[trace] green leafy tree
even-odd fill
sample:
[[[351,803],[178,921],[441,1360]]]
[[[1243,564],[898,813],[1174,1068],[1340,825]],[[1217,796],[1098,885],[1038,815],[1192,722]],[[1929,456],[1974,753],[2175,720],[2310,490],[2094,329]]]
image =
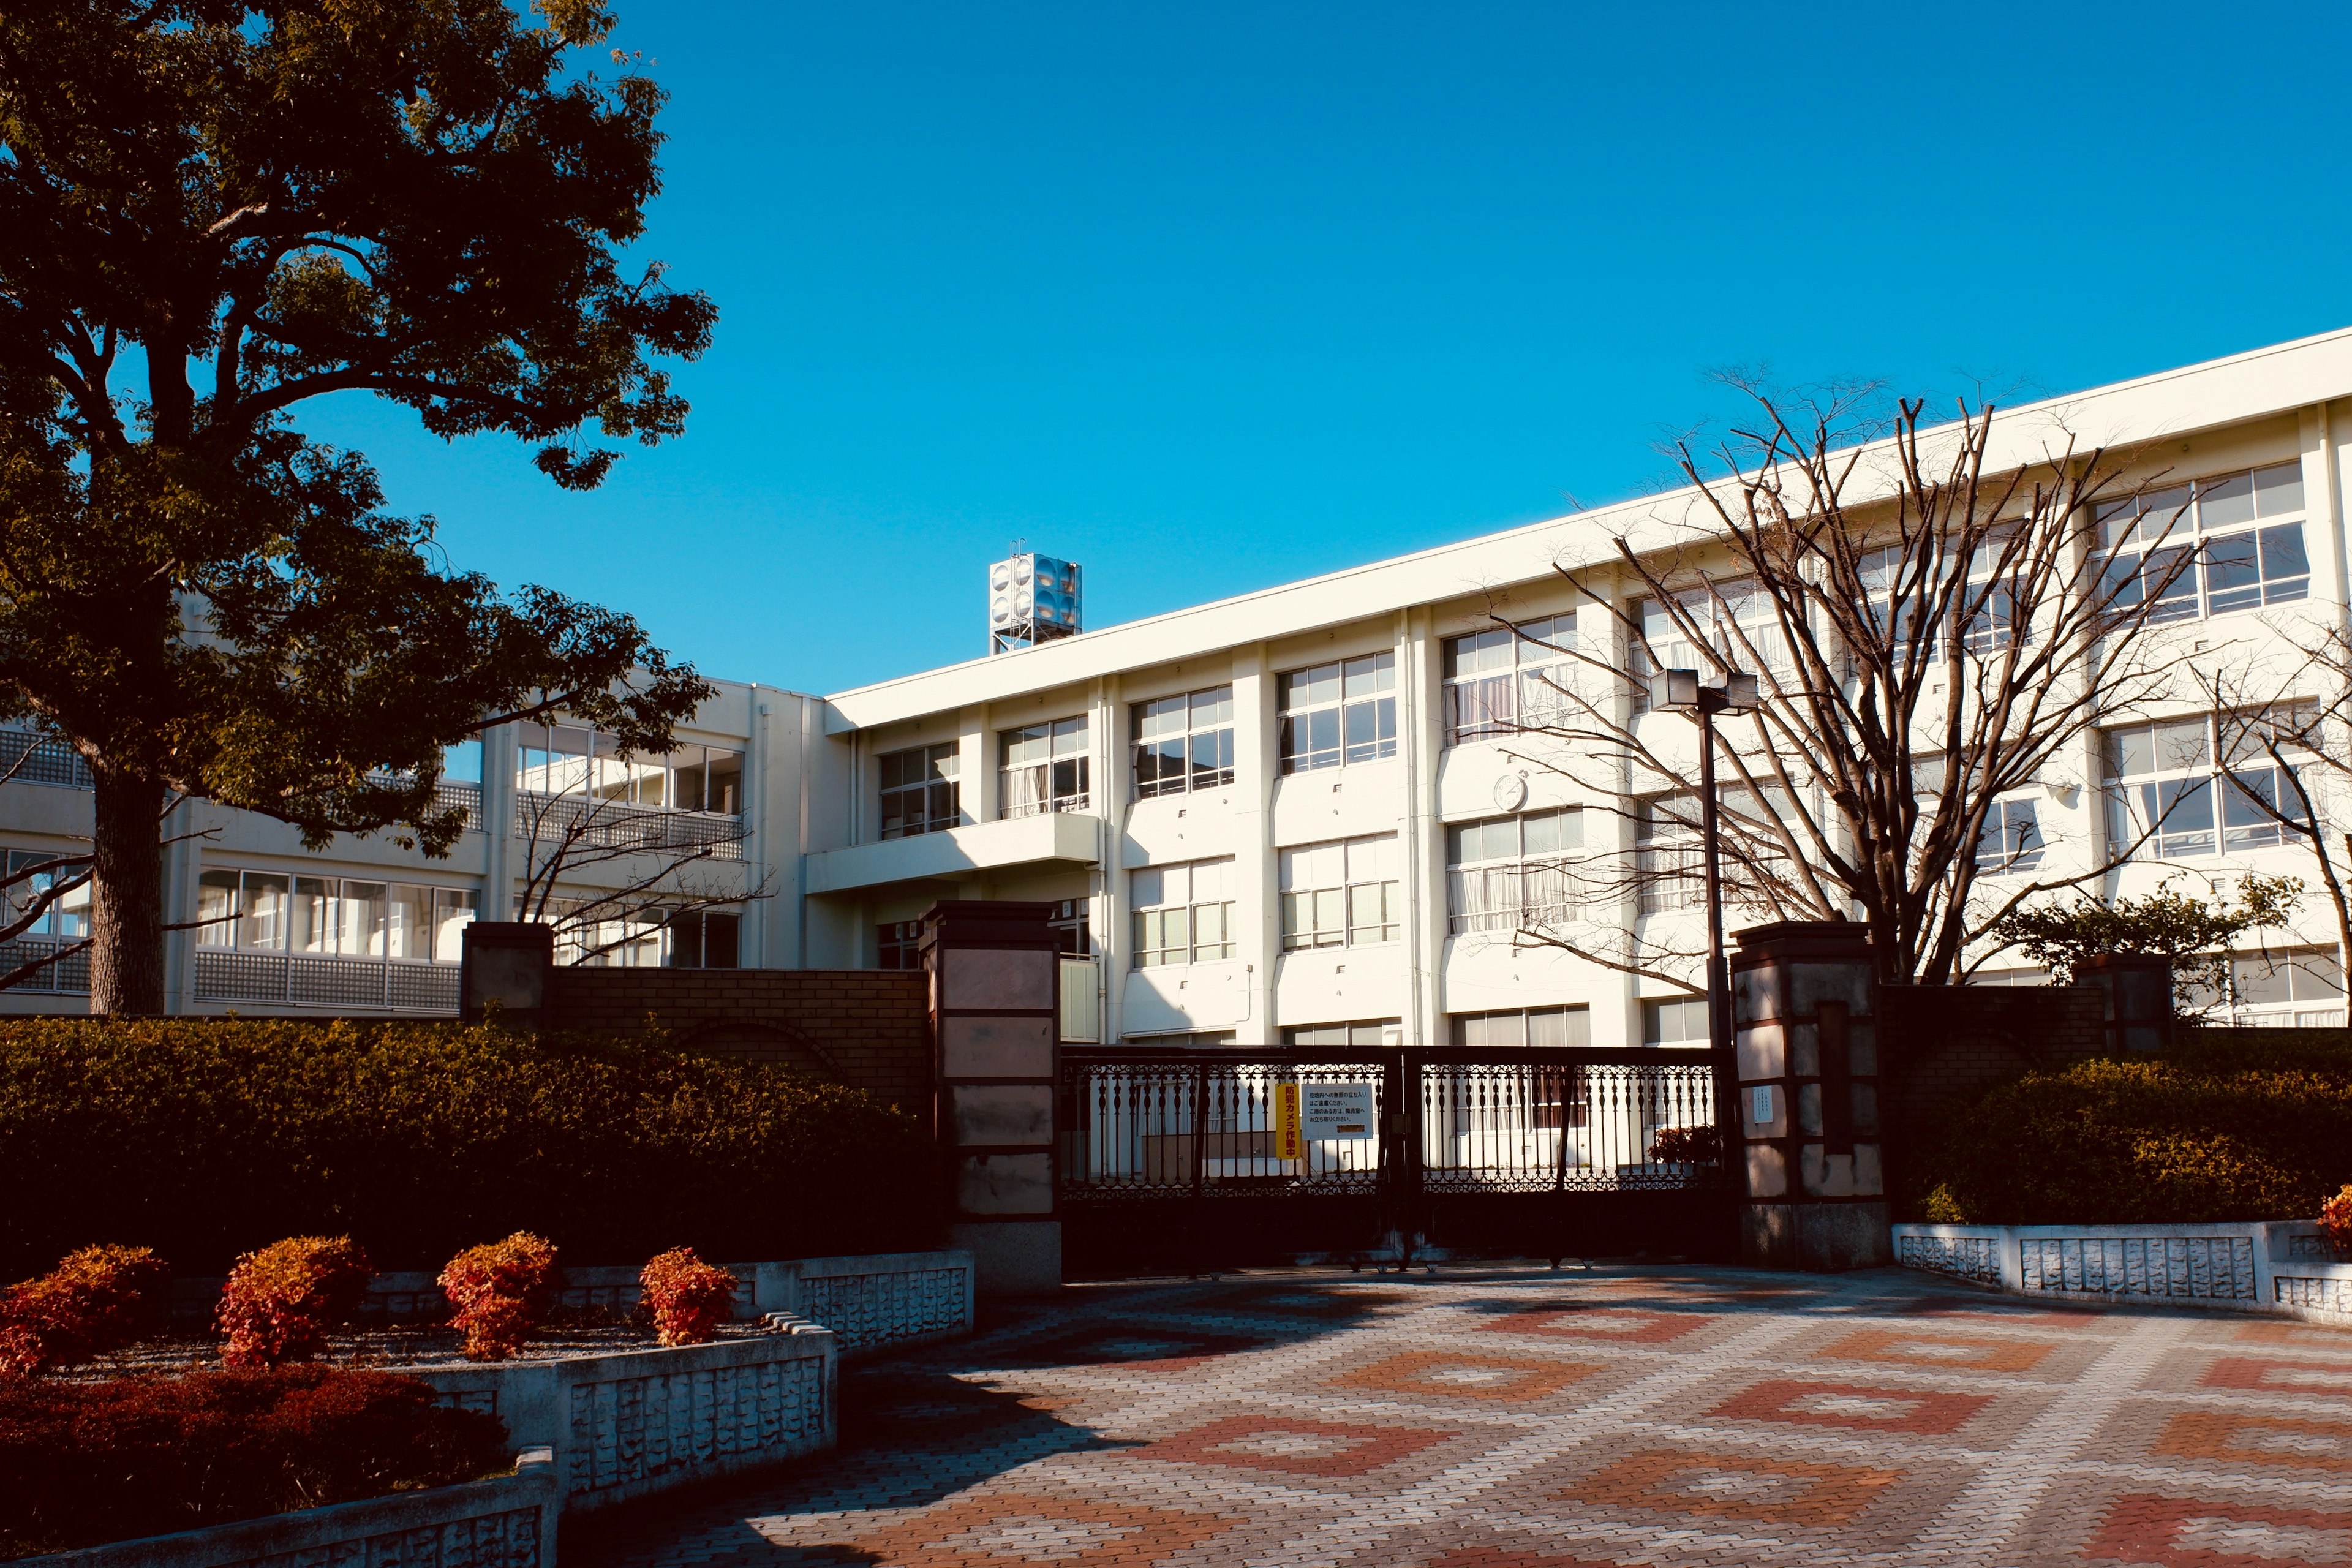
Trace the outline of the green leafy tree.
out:
[[[431,804],[444,745],[512,717],[564,710],[652,751],[710,689],[688,668],[670,666],[629,618],[532,588],[512,597],[437,563],[430,521],[388,518],[366,462],[308,439],[293,416],[315,397],[360,390],[405,405],[445,438],[496,430],[535,445],[537,467],[570,489],[598,484],[627,437],[649,444],[679,432],[687,409],[655,361],[701,353],[716,314],[706,297],[666,287],[659,266],[622,268],[657,184],[659,89],[626,67],[607,81],[584,68],[614,17],[584,0],[541,0],[532,19],[495,0],[16,0],[0,8],[0,719],[28,721],[68,740],[89,763],[97,795],[90,865],[93,1007],[152,1013],[163,1005],[160,825],[177,799],[200,796],[289,820],[315,847],[335,832],[394,829],[438,853],[460,826]]]
[[[2241,878],[2234,900],[2225,896],[2208,900],[2183,893],[2169,878],[2153,894],[2106,903],[2081,895],[2070,905],[2053,904],[2011,910],[1996,921],[1990,935],[2000,946],[2019,948],[2032,960],[2049,968],[2056,984],[2072,984],[2076,963],[2089,955],[2116,953],[2158,955],[2171,959],[2176,1008],[2187,1013],[2201,1013],[2228,993],[2231,942],[2248,931],[2284,927],[2292,919],[2305,888],[2299,878],[2250,875]]]

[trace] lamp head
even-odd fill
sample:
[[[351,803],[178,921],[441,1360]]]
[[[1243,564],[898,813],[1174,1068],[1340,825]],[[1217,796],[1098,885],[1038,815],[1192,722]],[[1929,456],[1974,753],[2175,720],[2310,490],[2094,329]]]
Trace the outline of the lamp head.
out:
[[[1758,678],[1754,673],[1727,672],[1724,689],[1726,710],[1731,711],[1752,711],[1759,706]]]
[[[1650,700],[1652,706],[1661,708],[1695,708],[1699,700],[1698,673],[1694,669],[1666,669],[1655,672],[1652,679]]]

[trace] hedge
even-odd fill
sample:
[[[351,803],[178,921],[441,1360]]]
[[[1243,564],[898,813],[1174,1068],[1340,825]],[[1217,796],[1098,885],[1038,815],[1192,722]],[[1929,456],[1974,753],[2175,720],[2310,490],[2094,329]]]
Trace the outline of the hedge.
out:
[[[2266,1043],[2237,1032],[2210,1039],[2187,1030],[2182,1045],[2151,1058],[2091,1058],[1999,1087],[1955,1118],[1920,1162],[1920,1218],[1977,1224],[2175,1223],[2309,1218],[2352,1176],[2352,1044],[2306,1033]]]
[[[81,1384],[39,1379],[0,1379],[0,1559],[91,1545],[469,1480],[512,1468],[506,1429],[494,1415],[436,1405],[427,1384],[389,1373],[309,1366],[262,1373],[195,1373]]]
[[[224,1274],[236,1255],[294,1235],[351,1235],[383,1269],[436,1268],[458,1250],[526,1228],[556,1243],[569,1264],[633,1264],[682,1244],[717,1259],[745,1260],[934,1247],[943,1222],[938,1152],[915,1120],[856,1089],[814,1081],[787,1068],[690,1055],[656,1031],[631,1037],[525,1034],[449,1024],[173,1018],[133,1021],[22,1018],[0,1022],[0,1279],[28,1276],[92,1241],[152,1247],[182,1274]]]

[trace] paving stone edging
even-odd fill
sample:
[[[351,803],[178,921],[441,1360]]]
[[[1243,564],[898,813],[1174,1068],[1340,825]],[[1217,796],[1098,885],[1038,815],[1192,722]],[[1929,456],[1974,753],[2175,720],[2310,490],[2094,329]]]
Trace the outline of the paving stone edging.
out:
[[[2313,1221],[2279,1221],[2160,1225],[1964,1226],[1916,1223],[1891,1226],[1896,1264],[1993,1288],[2022,1297],[2104,1302],[2163,1301],[2352,1326],[2352,1262],[2336,1261]]]
[[[341,1504],[18,1560],[11,1568],[306,1568],[318,1563],[430,1563],[435,1568],[556,1568],[556,1518],[562,1505],[552,1456],[525,1449],[514,1475]]]

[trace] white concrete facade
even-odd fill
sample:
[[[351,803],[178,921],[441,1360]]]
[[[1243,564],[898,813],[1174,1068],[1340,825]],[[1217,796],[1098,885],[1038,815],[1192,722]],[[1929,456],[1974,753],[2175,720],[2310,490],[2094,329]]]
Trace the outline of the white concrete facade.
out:
[[[821,698],[761,686],[727,686],[681,736],[744,752],[744,890],[771,893],[743,906],[740,963],[782,967],[872,967],[890,961],[893,929],[941,898],[1066,900],[1090,930],[1107,1035],[1280,1045],[1294,1032],[1357,1025],[1391,1042],[1447,1044],[1466,1014],[1582,1010],[1567,1026],[1596,1047],[1643,1044],[1644,1007],[1666,989],[1552,951],[1515,949],[1507,932],[1454,934],[1448,900],[1448,826],[1589,804],[1564,779],[1490,740],[1450,744],[1444,720],[1446,639],[1586,606],[1584,626],[1608,630],[1585,596],[1617,603],[1638,584],[1614,560],[1618,538],[1661,544],[1697,521],[1696,496],[1677,490]],[[2005,411],[1994,421],[1994,467],[2033,463],[2061,439],[2127,456],[2129,472],[2193,479],[2252,469],[2299,468],[2308,589],[2295,603],[2199,616],[2162,630],[2184,657],[2227,646],[2237,668],[2257,669],[2302,626],[2343,626],[2347,589],[2343,443],[2352,439],[2352,330]],[[171,849],[174,906],[191,919],[198,873],[217,864],[450,879],[478,888],[483,914],[504,913],[521,851],[512,831],[513,739],[495,735],[486,748],[481,826],[438,864],[367,839],[309,857],[286,828],[206,807],[190,815],[216,834]],[[1283,773],[1278,714],[1284,677],[1334,665],[1336,765]],[[88,795],[62,785],[0,784],[0,848],[66,847],[88,826]],[[2099,748],[2085,742],[2074,778],[2052,777],[2035,807],[2052,855],[2092,853],[2104,831]],[[2283,847],[2191,855],[2126,870],[2109,885],[2138,892],[2170,871],[2223,879],[2248,868],[2309,874],[2305,851]],[[1180,793],[1155,794],[1136,749],[1165,726],[1208,762]],[[1337,941],[1285,952],[1284,876],[1309,896],[1301,912]],[[1586,811],[1585,852],[1631,847],[1622,816]],[[174,938],[173,1005],[196,1008],[194,941]],[[1161,910],[1211,909],[1175,963]],[[1376,709],[1352,757],[1346,715],[1354,680]],[[2315,898],[2295,942],[2334,950],[2334,927]],[[2284,1010],[2340,1020],[2342,1002],[2317,994]],[[952,782],[952,813],[939,794],[910,816],[908,789]],[[1146,714],[1145,706],[1203,693],[1184,719]],[[70,1005],[68,997],[0,994],[0,1009]],[[1689,919],[1623,908],[1585,912],[1600,920]],[[2198,710],[2188,691],[2150,717]]]

